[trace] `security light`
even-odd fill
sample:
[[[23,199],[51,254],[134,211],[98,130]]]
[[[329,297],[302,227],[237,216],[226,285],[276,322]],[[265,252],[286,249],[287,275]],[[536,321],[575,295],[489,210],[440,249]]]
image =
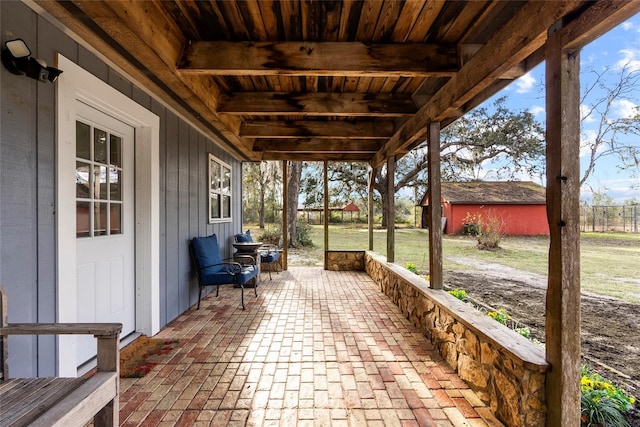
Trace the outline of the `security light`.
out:
[[[26,74],[27,76],[43,82],[49,81],[54,83],[62,71],[53,67],[49,67],[44,60],[38,59],[30,56],[31,52],[25,42],[21,39],[16,39],[5,42],[1,55],[2,62],[6,69],[15,75],[22,75]]]

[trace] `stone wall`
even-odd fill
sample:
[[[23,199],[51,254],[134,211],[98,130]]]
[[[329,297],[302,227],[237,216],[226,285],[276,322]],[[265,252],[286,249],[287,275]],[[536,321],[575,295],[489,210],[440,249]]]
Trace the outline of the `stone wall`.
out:
[[[424,279],[395,264],[387,263],[385,258],[372,252],[365,252],[365,270],[385,294],[389,296],[408,319],[422,331],[434,344],[447,362],[493,411],[498,419],[511,427],[544,426],[546,413],[545,396],[545,373],[548,368],[542,348],[442,290],[432,290]]]
[[[365,267],[365,251],[327,251],[326,253],[328,270],[333,271],[364,271]]]

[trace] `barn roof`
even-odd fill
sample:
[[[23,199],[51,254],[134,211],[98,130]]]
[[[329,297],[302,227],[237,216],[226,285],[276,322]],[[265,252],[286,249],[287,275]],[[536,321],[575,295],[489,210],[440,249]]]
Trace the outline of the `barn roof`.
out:
[[[546,200],[545,188],[535,183],[528,181],[513,181],[503,182],[479,181],[477,182],[443,182],[441,185],[441,194],[443,202],[454,204],[545,204]],[[421,206],[428,206],[428,199],[426,193],[421,202]]]

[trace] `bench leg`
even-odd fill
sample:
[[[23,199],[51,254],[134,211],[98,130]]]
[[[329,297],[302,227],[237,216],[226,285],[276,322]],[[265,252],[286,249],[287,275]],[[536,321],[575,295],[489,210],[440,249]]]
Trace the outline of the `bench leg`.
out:
[[[103,408],[94,416],[94,427],[110,427],[119,426],[119,406],[118,397],[110,402]]]
[[[241,289],[241,296],[242,310],[245,310],[244,295],[244,285],[242,284],[240,285]]]

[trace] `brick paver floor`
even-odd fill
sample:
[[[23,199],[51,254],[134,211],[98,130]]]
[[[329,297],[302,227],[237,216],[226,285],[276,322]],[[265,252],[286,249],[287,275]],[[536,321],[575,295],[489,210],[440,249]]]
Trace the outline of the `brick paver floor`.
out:
[[[490,411],[444,362],[427,339],[415,329],[364,272],[328,272],[319,268],[295,267],[277,275],[270,282],[264,273],[257,299],[251,290],[245,292],[247,307],[243,312],[240,306],[240,291],[229,286],[221,286],[219,298],[212,294],[204,299],[200,310],[189,310],[161,331],[159,338],[181,340],[170,354],[156,357],[159,364],[143,379],[121,379],[120,423],[126,426],[426,426],[501,426]]]

